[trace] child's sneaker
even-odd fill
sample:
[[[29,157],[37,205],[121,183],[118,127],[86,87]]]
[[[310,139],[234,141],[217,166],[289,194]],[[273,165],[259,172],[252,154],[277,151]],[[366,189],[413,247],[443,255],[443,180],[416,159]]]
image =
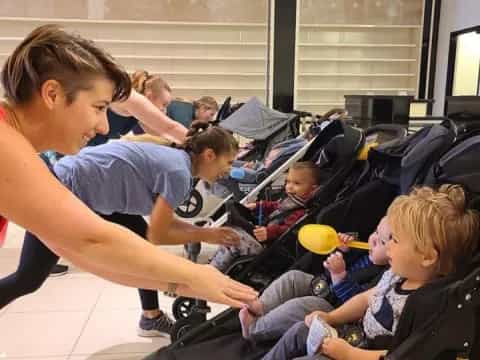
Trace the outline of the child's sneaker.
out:
[[[142,315],[139,323],[139,327],[137,331],[138,335],[142,337],[155,337],[159,336],[170,335],[173,328],[174,322],[169,316],[164,313],[155,318],[150,319]]]

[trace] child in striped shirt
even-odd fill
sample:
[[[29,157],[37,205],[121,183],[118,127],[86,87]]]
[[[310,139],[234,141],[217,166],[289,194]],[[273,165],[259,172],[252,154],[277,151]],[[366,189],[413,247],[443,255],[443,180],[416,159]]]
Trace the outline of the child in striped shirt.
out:
[[[325,294],[318,294],[315,290],[315,277],[310,274],[295,270],[287,272],[272,283],[263,293],[259,299],[254,301],[240,311],[239,316],[242,327],[242,333],[245,338],[252,338],[258,341],[277,339],[295,323],[304,319],[306,315],[315,310],[331,311],[335,305],[340,304],[348,300],[355,295],[364,291],[367,287],[376,285],[369,281],[362,283],[355,277],[359,272],[371,270],[377,274],[384,271],[389,260],[386,254],[386,243],[390,237],[390,229],[385,217],[378,224],[377,230],[369,236],[369,253],[359,259],[349,266],[346,265],[342,252],[338,251],[328,257],[324,263],[324,267],[329,276],[325,277],[331,293],[327,300]],[[339,234],[340,238],[344,244],[354,239],[350,235],[344,234]]]

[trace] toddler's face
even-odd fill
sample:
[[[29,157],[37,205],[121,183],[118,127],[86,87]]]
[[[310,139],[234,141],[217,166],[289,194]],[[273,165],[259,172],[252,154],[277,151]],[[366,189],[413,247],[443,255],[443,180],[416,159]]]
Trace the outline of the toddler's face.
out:
[[[370,236],[368,240],[369,246],[370,247],[369,254],[370,260],[376,265],[384,265],[388,264],[389,259],[387,255],[387,244],[391,237],[391,231],[386,217],[384,217],[378,225],[376,230]]]
[[[291,195],[294,195],[303,199],[306,199],[315,189],[317,187],[311,173],[309,169],[290,169],[287,176],[285,188],[286,192]]]
[[[414,239],[403,229],[396,229],[392,228],[392,233],[391,240],[387,244],[387,254],[392,271],[399,276],[406,279],[415,280],[422,279],[425,275],[427,270],[424,264],[424,255],[417,250]]]

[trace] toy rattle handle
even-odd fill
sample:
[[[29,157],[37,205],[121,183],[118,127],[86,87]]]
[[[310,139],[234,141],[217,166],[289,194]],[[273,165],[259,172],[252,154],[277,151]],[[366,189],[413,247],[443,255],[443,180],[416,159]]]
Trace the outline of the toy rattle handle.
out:
[[[359,241],[351,241],[345,244],[348,245],[346,246],[353,248],[368,250],[369,250],[369,246],[368,243]]]

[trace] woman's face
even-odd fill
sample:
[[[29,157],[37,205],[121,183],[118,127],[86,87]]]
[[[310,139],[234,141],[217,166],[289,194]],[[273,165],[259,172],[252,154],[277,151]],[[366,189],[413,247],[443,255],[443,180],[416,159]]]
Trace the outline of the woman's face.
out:
[[[216,111],[212,108],[208,106],[204,105],[202,105],[196,110],[195,115],[195,120],[198,120],[202,122],[208,122],[212,121],[215,115]]]
[[[232,164],[236,156],[235,152],[216,155],[212,149],[208,148],[203,151],[198,157],[199,160],[198,165],[198,177],[210,183],[214,183],[214,182],[228,174],[231,170]]]
[[[164,89],[162,89],[160,93],[156,96],[155,96],[150,92],[146,92],[145,96],[162,112],[165,113],[167,112],[167,108],[170,103],[172,99],[172,95],[171,94],[168,90]]]
[[[51,109],[51,121],[52,149],[64,154],[75,154],[91,140],[97,133],[102,134],[107,134],[109,130],[106,111],[112,99],[114,88],[114,84],[110,80],[103,78],[98,78],[92,81],[91,89],[78,91],[72,103],[68,104],[63,91],[61,89],[55,97],[54,103]]]

